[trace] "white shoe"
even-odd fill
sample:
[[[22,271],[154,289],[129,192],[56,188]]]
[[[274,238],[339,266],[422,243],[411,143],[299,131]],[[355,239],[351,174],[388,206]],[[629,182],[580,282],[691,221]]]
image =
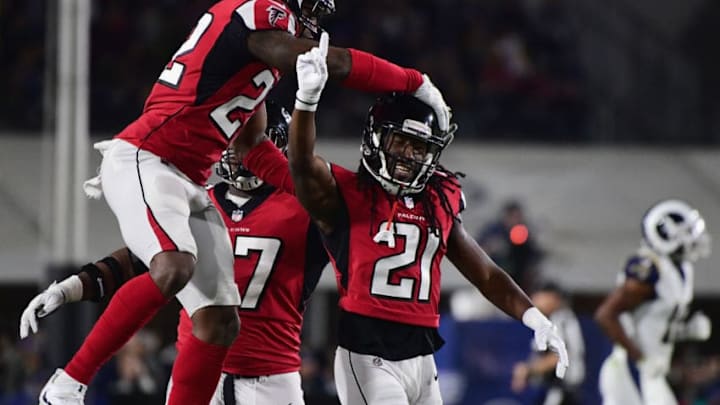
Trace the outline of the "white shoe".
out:
[[[84,405],[84,397],[87,390],[87,386],[77,381],[66,373],[63,369],[58,368],[50,379],[43,388],[40,394],[39,400],[41,405]]]

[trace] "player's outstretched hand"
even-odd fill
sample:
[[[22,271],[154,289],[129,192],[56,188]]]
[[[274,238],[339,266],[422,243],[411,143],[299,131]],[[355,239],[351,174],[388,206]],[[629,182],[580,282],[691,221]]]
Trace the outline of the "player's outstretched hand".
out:
[[[295,108],[307,111],[315,111],[326,82],[328,78],[327,59],[329,36],[326,32],[323,32],[318,47],[314,47],[309,51],[303,54],[299,55],[296,61],[296,69],[298,81],[298,89],[296,93],[296,99]]]
[[[556,368],[555,373],[558,378],[563,378],[569,365],[569,359],[565,343],[559,334],[556,326],[551,323],[537,308],[531,306],[523,315],[522,320],[524,324],[534,331],[534,340],[536,348],[540,351],[544,351],[549,349],[557,353],[559,358]]]
[[[37,333],[38,329],[38,319],[48,316],[64,304],[70,302],[79,301],[82,296],[82,283],[79,277],[75,275],[64,280],[60,283],[53,282],[46,290],[42,292],[32,299],[21,315],[20,328],[20,337],[24,339],[31,333]]]
[[[451,111],[438,88],[432,83],[428,75],[424,74],[423,77],[423,82],[417,90],[412,94],[417,98],[433,108],[438,119],[438,125],[441,131],[448,131],[450,128]]]
[[[559,378],[563,378],[569,364],[569,360],[565,343],[559,334],[556,326],[550,323],[548,326],[542,327],[535,331],[534,338],[538,350],[543,351],[549,349],[557,353],[559,357],[559,360],[556,366],[555,374]]]
[[[48,315],[64,304],[64,298],[61,290],[57,288],[57,284],[53,283],[44,291],[32,299],[21,315],[20,330],[20,337],[23,339],[29,335],[30,329],[33,333],[37,333],[38,327],[38,319]]]

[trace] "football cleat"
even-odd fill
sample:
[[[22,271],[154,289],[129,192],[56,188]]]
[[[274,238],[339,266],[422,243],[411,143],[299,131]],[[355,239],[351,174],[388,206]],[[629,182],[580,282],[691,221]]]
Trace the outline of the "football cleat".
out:
[[[40,393],[39,402],[42,405],[84,405],[84,398],[87,390],[87,386],[77,381],[66,373],[63,369],[58,368],[50,379],[45,385]]]

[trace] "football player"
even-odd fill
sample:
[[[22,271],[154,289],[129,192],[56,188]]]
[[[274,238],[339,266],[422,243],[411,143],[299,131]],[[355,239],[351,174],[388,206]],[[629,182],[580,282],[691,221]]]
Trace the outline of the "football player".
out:
[[[649,209],[642,220],[642,245],[635,254],[628,259],[624,271],[619,276],[619,286],[609,294],[596,312],[595,319],[614,344],[612,352],[602,365],[599,382],[604,405],[669,405],[678,403],[665,378],[669,371],[675,342],[681,340],[706,340],[711,334],[711,323],[708,317],[701,312],[689,313],[689,307],[693,299],[694,261],[709,255],[710,241],[703,218],[697,210],[681,200],[664,200]],[[639,376],[639,387],[632,377],[631,369],[636,369]]]
[[[407,95],[394,95],[379,99],[371,108],[363,135],[361,165],[357,173],[329,163],[314,154],[315,134],[315,113],[327,76],[328,35],[323,33],[319,46],[300,56],[297,62],[298,88],[290,133],[289,170],[297,197],[320,229],[336,273],[340,295],[339,345],[335,358],[335,379],[341,404],[362,405],[442,404],[433,353],[443,345],[439,332],[440,261],[446,255],[467,278],[496,305],[534,330],[538,347],[558,350],[560,360],[555,370],[562,377],[567,366],[567,355],[564,344],[553,325],[530,301],[505,272],[496,266],[465,231],[459,216],[465,205],[457,175],[437,164],[440,154],[453,138],[455,127],[439,128],[438,118],[429,106]],[[286,185],[288,168],[284,156],[265,143],[240,147],[244,165],[271,184]]]
[[[317,42],[300,37],[318,34],[317,20],[334,11],[334,0],[221,0],[210,7],[161,73],[145,103],[143,114],[112,139],[95,145],[104,155],[98,177],[86,183],[86,191],[98,198],[102,193],[117,219],[125,245],[149,268],[149,273],[136,277],[120,288],[78,351],[64,369],[59,369],[42,392],[41,400],[59,404],[82,404],[85,388],[100,367],[173,296],[177,297],[193,321],[193,333],[176,360],[169,403],[173,405],[206,405],[220,376],[222,361],[237,334],[239,323],[235,307],[240,304],[240,295],[232,280],[232,251],[222,219],[203,187],[213,166],[234,136],[240,138],[263,133],[265,125],[264,98],[280,78],[281,71],[291,72],[298,54],[306,51]],[[439,92],[426,77],[416,70],[403,68],[361,51],[332,48],[329,57],[329,74],[349,87],[369,91],[403,90],[411,92],[437,108],[442,124],[447,127],[450,113]]]
[[[318,232],[307,213],[293,196],[266,184],[238,164],[231,146],[222,156],[216,171],[223,181],[208,188],[208,195],[221,213],[234,247],[234,277],[244,299],[238,309],[243,326],[224,360],[223,372],[210,404],[245,404],[248,400],[257,405],[304,404],[300,375],[300,337],[305,303],[314,289],[328,260]],[[51,286],[32,300],[22,316],[20,334],[24,337],[31,331],[37,332],[37,318],[47,316],[63,304],[81,300],[99,301],[112,295],[120,285],[135,276],[147,272],[147,268],[128,249],[122,249],[99,261],[86,265],[78,274]],[[275,103],[267,102],[268,122],[267,134],[282,151],[287,147],[289,114]],[[192,323],[185,310],[181,310],[177,346],[179,350],[189,341],[192,331]]]

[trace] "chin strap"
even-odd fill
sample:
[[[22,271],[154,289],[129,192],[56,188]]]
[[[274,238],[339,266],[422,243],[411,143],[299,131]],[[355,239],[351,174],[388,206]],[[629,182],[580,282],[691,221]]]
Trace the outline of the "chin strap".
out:
[[[392,230],[393,222],[399,201],[397,198],[396,198],[393,204],[390,215],[387,221],[387,225],[376,234],[373,239],[375,242],[379,244],[383,242],[387,243],[388,247],[395,248],[395,241],[394,234]]]

